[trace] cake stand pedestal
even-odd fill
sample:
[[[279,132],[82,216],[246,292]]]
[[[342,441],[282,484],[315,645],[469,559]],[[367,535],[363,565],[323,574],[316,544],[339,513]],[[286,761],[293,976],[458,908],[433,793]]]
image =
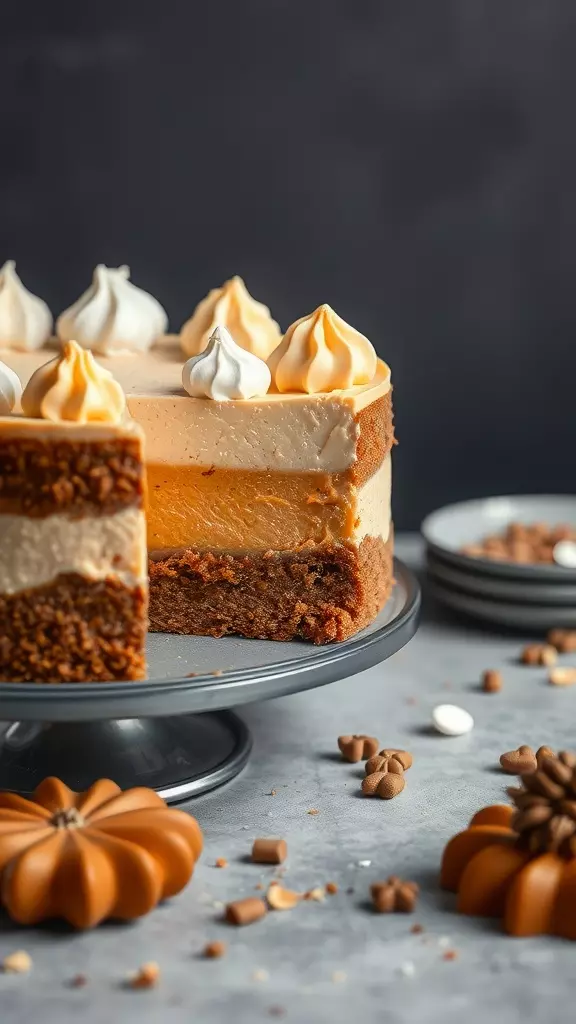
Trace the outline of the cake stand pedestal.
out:
[[[149,679],[144,682],[46,685],[0,683],[0,787],[29,796],[44,777],[55,774],[75,790],[85,789],[100,777],[110,777],[123,788],[141,785],[155,789],[168,803],[184,800],[217,787],[235,776],[246,765],[251,749],[251,736],[244,722],[228,708],[306,690],[356,674],[390,657],[409,641],[417,629],[421,594],[415,577],[399,559],[395,559],[395,591],[377,619],[361,633],[345,643],[316,648],[301,642],[282,643],[229,637],[218,639],[150,633],[148,651]]]

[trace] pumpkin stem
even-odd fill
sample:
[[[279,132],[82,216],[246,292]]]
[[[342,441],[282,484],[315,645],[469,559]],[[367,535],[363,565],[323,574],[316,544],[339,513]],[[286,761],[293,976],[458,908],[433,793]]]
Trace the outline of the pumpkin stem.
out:
[[[57,829],[66,828],[76,828],[83,827],[85,823],[84,819],[76,808],[64,810],[57,810],[50,821],[50,824]]]

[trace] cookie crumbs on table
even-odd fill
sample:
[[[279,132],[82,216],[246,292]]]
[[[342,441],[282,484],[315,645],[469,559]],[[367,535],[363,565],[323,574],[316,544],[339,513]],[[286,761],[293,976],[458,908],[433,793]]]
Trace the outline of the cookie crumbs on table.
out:
[[[536,665],[549,667],[555,665],[558,659],[558,653],[556,647],[551,644],[530,644],[523,649],[520,659],[522,664],[529,665]]]
[[[215,862],[215,867],[223,869],[228,867],[228,861],[226,858],[222,857],[218,857]]]
[[[549,674],[548,681],[551,685],[558,686],[568,686],[576,683],[576,667],[560,667],[552,670]]]
[[[70,988],[80,988],[85,987],[88,983],[88,978],[85,974],[79,973],[72,978],[68,983]]]
[[[328,882],[326,885],[326,892],[331,895],[338,894],[338,885],[333,882]]]

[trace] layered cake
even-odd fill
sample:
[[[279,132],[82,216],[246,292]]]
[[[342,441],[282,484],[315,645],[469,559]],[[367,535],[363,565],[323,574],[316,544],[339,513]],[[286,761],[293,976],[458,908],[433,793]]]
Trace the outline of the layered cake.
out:
[[[22,390],[16,373],[0,362],[0,681],[49,683],[140,679],[144,677],[147,598],[147,562],[144,501],[143,435],[140,427],[125,417],[125,399],[121,388],[107,371],[99,367],[90,353],[69,342],[60,355],[33,373],[21,397],[21,415],[12,414]]]
[[[178,336],[165,334],[165,321],[153,299],[131,284],[127,267],[117,271],[99,267],[91,289],[57,321],[58,343],[75,336],[85,348],[94,350],[125,390],[129,411],[146,436],[148,488],[147,512],[150,585],[150,629],[221,636],[228,633],[282,640],[300,637],[319,643],[343,640],[370,622],[385,603],[392,587],[391,464],[393,437],[390,372],[367,339],[325,305],[295,322],[283,337],[266,306],[254,300],[236,277],[204,298]],[[0,357],[26,382],[47,355],[19,337]],[[26,304],[26,296],[19,295],[12,305]]]

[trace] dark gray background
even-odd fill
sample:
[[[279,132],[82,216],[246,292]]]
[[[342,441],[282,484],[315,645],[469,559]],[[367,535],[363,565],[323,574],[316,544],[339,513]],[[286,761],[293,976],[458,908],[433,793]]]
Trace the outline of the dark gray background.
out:
[[[330,0],[256,0],[250,3],[141,3],[6,5],[0,30],[0,259],[15,257],[25,282],[58,312],[87,286],[94,263],[130,263],[134,281],[158,295],[177,330],[204,292],[235,272],[243,274],[252,293],[269,304],[283,327],[324,300],[367,335],[393,368],[400,447],[396,455],[395,516],[398,527],[412,527],[434,506],[459,497],[512,491],[569,491],[573,485],[571,444],[576,377],[576,152],[574,102],[576,79],[576,6],[572,0]]]

